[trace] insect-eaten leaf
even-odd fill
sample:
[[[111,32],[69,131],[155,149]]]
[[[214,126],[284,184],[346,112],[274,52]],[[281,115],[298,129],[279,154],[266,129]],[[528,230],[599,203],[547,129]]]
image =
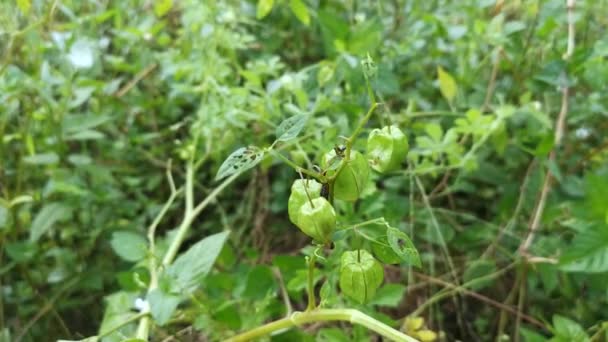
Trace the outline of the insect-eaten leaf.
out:
[[[305,114],[298,114],[293,116],[286,119],[280,123],[276,130],[277,141],[288,141],[296,138],[305,126],[308,120],[309,115]]]
[[[452,103],[455,96],[457,92],[457,85],[453,77],[441,67],[439,66],[437,69],[440,90],[445,99],[450,103]]]
[[[392,250],[405,262],[414,266],[421,267],[421,262],[419,254],[409,237],[404,233],[397,229],[390,226],[387,230],[387,240]]]
[[[262,159],[265,153],[265,151],[255,146],[249,146],[240,148],[233,152],[221,165],[215,178],[215,180],[219,180],[237,173],[241,173],[257,165]]]

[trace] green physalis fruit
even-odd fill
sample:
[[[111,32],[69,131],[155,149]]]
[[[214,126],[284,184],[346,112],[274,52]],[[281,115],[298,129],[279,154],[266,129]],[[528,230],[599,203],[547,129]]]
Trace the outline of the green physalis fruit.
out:
[[[336,228],[336,214],[331,204],[324,197],[318,197],[309,202],[308,200],[298,209],[296,224],[304,233],[312,238],[317,242],[321,243],[325,243],[329,242],[332,234]]]
[[[336,155],[336,151],[332,150],[324,156],[323,165],[331,170],[333,164],[336,170],[332,170],[334,172],[340,171],[339,172],[334,181],[333,192],[334,198],[346,201],[356,201],[359,197],[365,186],[369,175],[369,166],[367,161],[363,155],[356,151],[351,151],[350,156],[350,160],[340,169],[339,167],[335,167],[335,160],[340,157]],[[330,170],[327,174],[331,174]]]
[[[343,253],[341,259],[340,280],[339,282],[342,293],[360,303],[364,303],[371,299],[383,281],[384,271],[379,262],[368,252],[364,250],[348,251]]]
[[[399,169],[402,162],[406,159],[409,147],[407,138],[397,126],[393,125],[391,126],[386,126],[381,129],[376,129],[372,130],[368,138],[367,145],[367,152],[372,168],[381,173],[393,171]]]
[[[307,187],[308,193],[313,200],[319,197],[321,192],[322,184],[314,180],[305,180],[299,179],[295,180],[291,188],[291,192],[290,196],[288,200],[288,215],[292,223],[298,226],[297,220],[298,212],[304,203],[308,201],[305,186]]]

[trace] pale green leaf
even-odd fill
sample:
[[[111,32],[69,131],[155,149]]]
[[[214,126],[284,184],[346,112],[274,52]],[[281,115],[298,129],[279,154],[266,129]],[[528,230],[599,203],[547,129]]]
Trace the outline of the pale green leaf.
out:
[[[290,7],[295,16],[305,25],[308,26],[310,23],[310,18],[307,7],[306,6],[303,2],[302,0],[290,0]]]
[[[309,116],[305,114],[300,114],[292,116],[286,119],[280,123],[276,130],[276,136],[278,141],[288,141],[296,138],[305,126],[307,122]]]
[[[265,153],[263,150],[255,146],[251,146],[240,148],[233,152],[223,163],[220,167],[216,176],[215,179],[219,180],[234,174],[237,173],[241,173],[257,165],[262,159]]]
[[[40,237],[51,229],[56,222],[67,219],[71,214],[71,208],[59,203],[49,203],[40,210],[34,219],[30,228],[30,241],[34,242],[38,241]]]
[[[173,4],[173,0],[156,0],[154,3],[154,11],[157,17],[161,17],[168,13],[171,9]]]
[[[127,261],[135,262],[144,258],[146,254],[147,246],[146,238],[136,233],[127,231],[118,231],[113,233],[110,243],[113,249],[118,256]]]
[[[186,252],[179,256],[171,266],[167,270],[167,275],[176,280],[177,285],[181,290],[191,291],[195,289],[199,286],[200,282],[210,271],[230,232],[226,231],[209,236],[193,245]]]
[[[258,1],[257,10],[257,19],[262,19],[268,15],[272,9],[274,5],[274,0],[260,0]]]
[[[56,153],[50,152],[51,153],[46,153],[36,154],[24,157],[23,160],[25,163],[35,165],[48,165],[55,164],[59,162],[59,158],[57,154]]]
[[[17,5],[22,13],[27,14],[28,14],[31,7],[31,1],[29,0],[17,0]]]
[[[449,102],[452,103],[455,96],[457,92],[457,85],[453,77],[441,67],[439,66],[437,69],[438,74],[438,78],[440,90],[445,99]]]
[[[164,292],[159,288],[156,288],[147,295],[147,299],[150,305],[151,312],[156,324],[161,325],[161,326],[168,322],[171,318],[175,310],[179,304],[181,300],[180,296],[173,294],[168,294]]]

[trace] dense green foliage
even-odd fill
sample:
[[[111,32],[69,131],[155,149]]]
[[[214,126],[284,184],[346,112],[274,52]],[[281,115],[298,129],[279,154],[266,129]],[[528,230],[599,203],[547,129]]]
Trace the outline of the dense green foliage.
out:
[[[0,1],[0,341],[41,341],[103,335],[102,342],[149,335],[152,340],[223,340],[307,308],[309,279],[323,308],[352,308],[420,340],[608,341],[608,88],[608,2],[591,0],[395,0],[389,1],[315,0],[49,1]],[[315,174],[315,164],[331,174],[340,168],[331,157],[357,128],[366,113],[373,114],[353,143],[351,164],[360,162],[358,151],[376,151],[364,178],[357,170],[332,185],[331,196],[338,227],[324,247],[315,246],[295,225],[288,202],[293,182],[301,177],[292,166],[305,167],[304,178]],[[265,339],[275,341],[370,341],[375,333],[359,325],[324,323],[286,330]],[[375,272],[385,271],[379,288],[340,291],[340,277],[342,254],[354,258],[353,250],[361,250]],[[387,126],[396,127],[407,137],[392,144]],[[389,152],[391,145],[408,148],[407,161]],[[334,186],[344,190],[333,202]],[[312,273],[305,260],[318,266]]]

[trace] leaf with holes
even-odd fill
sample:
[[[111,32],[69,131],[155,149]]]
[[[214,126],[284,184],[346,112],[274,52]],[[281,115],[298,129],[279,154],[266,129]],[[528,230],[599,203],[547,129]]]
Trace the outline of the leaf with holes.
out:
[[[415,266],[421,267],[421,263],[419,254],[409,237],[404,233],[397,229],[390,226],[387,230],[387,239],[389,244],[392,249],[403,261]]]
[[[297,137],[302,130],[305,126],[307,122],[309,116],[306,114],[297,114],[282,121],[277,128],[276,131],[277,141],[288,141]]]
[[[262,159],[265,153],[265,151],[255,146],[249,146],[240,148],[233,152],[223,163],[220,167],[214,180],[219,180],[237,173],[241,173],[257,165]]]

